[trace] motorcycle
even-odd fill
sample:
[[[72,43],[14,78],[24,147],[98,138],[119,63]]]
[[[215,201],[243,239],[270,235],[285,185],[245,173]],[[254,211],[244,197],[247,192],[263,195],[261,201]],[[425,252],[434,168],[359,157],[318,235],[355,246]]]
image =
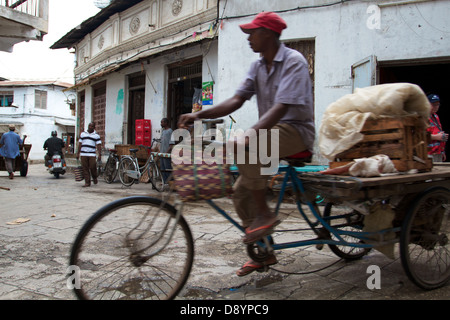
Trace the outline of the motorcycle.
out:
[[[64,175],[66,171],[66,164],[64,160],[60,154],[56,152],[52,157],[48,164],[48,169],[49,173],[54,175],[58,179],[60,175]]]

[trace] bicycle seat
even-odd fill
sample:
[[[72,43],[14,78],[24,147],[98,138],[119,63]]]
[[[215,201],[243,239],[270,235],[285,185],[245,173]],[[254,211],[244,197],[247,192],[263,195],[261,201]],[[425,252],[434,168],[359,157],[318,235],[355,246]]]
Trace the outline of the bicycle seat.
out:
[[[117,150],[115,149],[109,149],[107,150],[111,153],[117,153]]]
[[[301,167],[305,166],[305,163],[310,163],[312,159],[312,155],[314,155],[309,151],[303,151],[283,158],[281,159],[286,161],[292,166],[297,167]]]
[[[139,149],[135,148],[133,148],[128,150],[132,153],[136,153]]]

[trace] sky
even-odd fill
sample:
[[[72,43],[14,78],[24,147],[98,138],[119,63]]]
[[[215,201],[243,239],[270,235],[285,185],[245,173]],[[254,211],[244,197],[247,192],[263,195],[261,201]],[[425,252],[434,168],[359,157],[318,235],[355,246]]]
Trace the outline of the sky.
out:
[[[14,46],[12,53],[4,52],[0,52],[0,76],[9,80],[55,80],[66,82],[73,83],[74,54],[71,54],[68,49],[59,49],[53,50],[49,48],[52,45],[67,33],[87,19],[95,15],[99,10],[94,4],[95,0],[49,0],[49,27],[48,34],[44,36],[43,41],[32,41],[19,43]]]

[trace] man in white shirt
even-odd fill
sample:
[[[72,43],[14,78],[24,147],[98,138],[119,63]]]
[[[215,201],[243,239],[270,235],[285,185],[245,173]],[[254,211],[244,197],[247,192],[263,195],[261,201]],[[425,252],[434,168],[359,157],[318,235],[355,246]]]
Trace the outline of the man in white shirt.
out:
[[[85,181],[85,185],[82,187],[89,187],[91,180],[91,175],[94,184],[98,184],[97,157],[101,158],[101,139],[99,134],[95,130],[95,125],[92,121],[88,126],[88,130],[81,133],[79,141],[78,151],[76,156],[78,160],[81,154],[81,164],[83,168],[83,174]]]

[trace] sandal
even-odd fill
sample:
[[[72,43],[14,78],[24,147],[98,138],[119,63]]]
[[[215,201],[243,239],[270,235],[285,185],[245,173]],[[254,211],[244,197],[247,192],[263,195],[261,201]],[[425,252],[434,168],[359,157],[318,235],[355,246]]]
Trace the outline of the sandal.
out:
[[[249,226],[245,231],[246,234],[243,239],[244,244],[251,244],[258,241],[259,240],[264,237],[273,233],[273,228],[282,222],[280,220],[276,220],[274,223],[262,226],[251,230]]]
[[[269,256],[267,260],[261,263],[256,261],[250,260],[243,265],[240,269],[236,271],[237,276],[241,277],[249,274],[255,271],[261,272],[266,271],[267,271],[267,267],[271,265],[277,264],[278,262],[275,256],[271,255],[272,256]]]

